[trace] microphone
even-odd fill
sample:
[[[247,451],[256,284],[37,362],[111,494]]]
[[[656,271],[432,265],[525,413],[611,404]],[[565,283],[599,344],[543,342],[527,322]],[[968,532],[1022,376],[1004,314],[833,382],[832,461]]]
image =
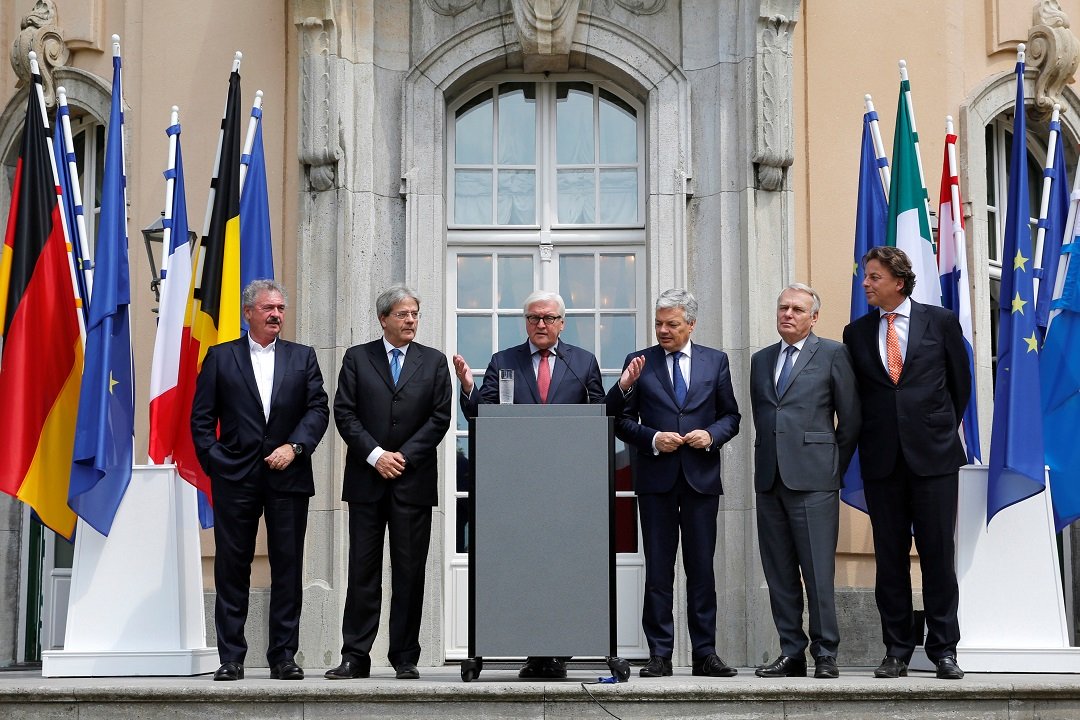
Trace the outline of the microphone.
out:
[[[551,350],[555,353],[556,357],[562,360],[567,369],[582,387],[585,392],[586,404],[592,404],[592,399],[590,395],[588,387],[584,381],[577,374],[572,368],[565,355],[557,346],[552,346]]]

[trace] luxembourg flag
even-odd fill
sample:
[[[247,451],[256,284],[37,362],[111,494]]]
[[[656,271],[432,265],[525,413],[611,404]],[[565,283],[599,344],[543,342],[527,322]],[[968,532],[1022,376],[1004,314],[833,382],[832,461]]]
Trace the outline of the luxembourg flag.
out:
[[[967,267],[966,243],[956,159],[957,155],[956,148],[957,136],[953,131],[952,117],[947,119],[947,132],[940,187],[938,216],[938,250],[937,261],[939,270],[942,305],[957,314],[962,330],[968,357],[972,383],[971,396],[962,421],[962,432],[966,449],[968,463],[981,463],[981,451],[980,447],[973,353],[973,333],[969,278]]]

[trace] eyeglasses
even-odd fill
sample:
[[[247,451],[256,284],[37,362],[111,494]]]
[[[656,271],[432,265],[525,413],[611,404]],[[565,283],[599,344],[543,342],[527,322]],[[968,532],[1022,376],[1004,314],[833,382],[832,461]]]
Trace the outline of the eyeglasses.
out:
[[[421,317],[421,313],[418,311],[399,311],[391,313],[391,316],[399,320],[403,320],[407,318],[418,319]]]
[[[526,321],[531,325],[537,325],[542,321],[547,325],[551,325],[561,320],[563,316],[555,315],[546,315],[542,316],[529,314],[531,315],[525,315]]]

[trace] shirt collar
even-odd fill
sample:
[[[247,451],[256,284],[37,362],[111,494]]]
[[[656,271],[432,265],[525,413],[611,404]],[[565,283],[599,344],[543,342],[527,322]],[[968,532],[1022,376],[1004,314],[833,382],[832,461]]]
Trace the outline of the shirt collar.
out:
[[[807,336],[789,346],[785,341],[781,340],[781,354],[788,347],[794,347],[797,352],[801,352],[809,336],[809,333]]]
[[[674,352],[681,352],[685,355],[689,357],[691,354],[692,341],[688,339],[686,345],[680,350],[669,352],[665,351],[666,356],[670,356],[674,354]]]
[[[879,308],[880,316],[883,317],[887,313],[891,313],[908,318],[910,318],[912,306],[910,297],[908,297],[899,305],[891,311],[887,311]]]
[[[541,350],[529,339],[528,343],[530,350],[530,356],[537,354]],[[556,341],[549,349],[550,355],[557,355],[558,341]]]
[[[395,347],[387,341],[385,337],[382,340],[384,347],[385,352],[388,356],[392,352]],[[410,344],[408,343],[402,346],[397,348],[401,353],[403,357],[407,352]]]
[[[267,353],[274,352],[276,347],[277,337],[271,343],[264,347],[257,342],[248,335],[247,337],[248,341],[249,351],[253,353]]]

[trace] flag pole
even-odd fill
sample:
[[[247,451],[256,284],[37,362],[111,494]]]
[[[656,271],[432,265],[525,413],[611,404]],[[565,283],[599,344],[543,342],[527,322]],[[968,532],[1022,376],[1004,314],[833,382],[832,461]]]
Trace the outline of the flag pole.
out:
[[[58,108],[57,118],[61,125],[64,142],[64,153],[68,163],[72,189],[73,200],[76,207],[76,225],[73,242],[77,242],[84,265],[83,274],[88,295],[92,295],[93,275],[93,263],[90,255],[80,182],[74,152],[73,140],[65,86],[61,86],[57,88]]]
[[[241,157],[241,163],[239,173],[239,191],[242,196],[248,171],[254,140],[255,133],[257,126],[261,119],[262,101],[264,93],[259,89],[256,93],[247,129]]]
[[[904,94],[906,107],[914,141],[914,147],[920,182],[922,186],[927,219],[930,217],[930,211],[929,200],[919,141],[909,77],[906,60],[902,59],[898,62],[901,81],[907,84]]]
[[[879,165],[878,170],[886,198],[889,196],[891,177],[889,166],[880,132],[878,116],[870,94],[865,94],[864,99],[865,107],[871,118],[870,124],[874,147],[875,155]]]
[[[77,315],[82,343],[85,345],[86,335],[85,321],[82,309],[84,304],[88,305],[90,298],[81,298],[78,288],[70,230],[67,225],[66,214],[62,210],[59,214],[67,246],[67,255],[74,302],[78,310]],[[57,191],[57,201],[61,209],[63,200],[59,193],[59,181],[51,135],[47,118],[46,107],[42,85],[40,81],[32,83],[36,91],[42,120],[46,133],[46,137],[53,184]],[[32,75],[40,76],[40,70],[37,59],[37,52],[31,51],[28,55]]]
[[[177,133],[168,132],[168,151],[165,190],[165,200],[163,220],[163,251],[160,266],[160,279],[164,280],[167,274],[169,260],[171,256],[169,250],[172,246],[172,238],[173,232],[172,219],[175,184]],[[171,108],[169,128],[177,127],[179,123],[178,115],[179,107],[174,104]]]
[[[1069,244],[1075,242],[1075,229],[1078,212],[1080,208],[1080,168],[1074,175],[1072,190],[1070,197],[1070,205],[1063,237],[1063,248]],[[1073,253],[1064,251],[1058,265],[1054,288],[1053,297],[1060,297],[1063,291],[1069,263]],[[1047,333],[1055,317],[1060,313],[1060,309],[1055,309],[1051,304],[1051,310],[1048,318]]]
[[[1047,150],[1047,155],[1044,167],[1041,195],[1036,238],[1035,255],[1032,261],[1035,267],[1041,269],[1046,231],[1046,221],[1049,207],[1052,185],[1052,178],[1051,173],[1054,168],[1055,153],[1060,132],[1056,128],[1060,127],[1060,104],[1055,103],[1053,107]],[[1036,273],[1033,280],[1035,298],[1039,298],[1040,275]],[[1016,112],[1023,112],[1024,108],[1017,108]]]
[[[963,227],[958,182],[958,170],[955,144],[947,143],[948,153],[950,184],[952,234],[955,241],[957,249],[964,253],[964,259],[966,263],[966,235]],[[950,114],[946,119],[946,135],[955,135],[953,118]],[[967,292],[967,288],[962,289]]]

